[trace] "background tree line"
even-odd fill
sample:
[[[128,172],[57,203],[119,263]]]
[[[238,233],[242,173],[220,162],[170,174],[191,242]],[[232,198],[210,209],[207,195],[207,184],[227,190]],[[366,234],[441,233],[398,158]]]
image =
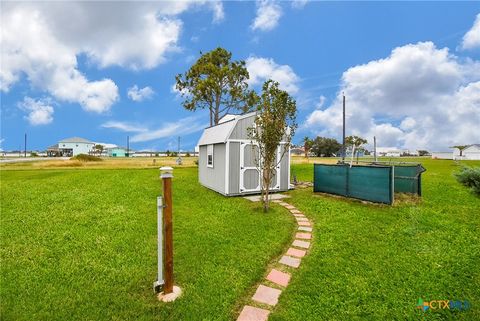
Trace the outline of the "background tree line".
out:
[[[311,152],[317,157],[326,157],[341,156],[342,148],[342,144],[338,142],[335,138],[331,138],[318,136],[314,139],[310,139],[309,137],[305,137],[303,140],[305,155],[306,158]],[[356,151],[366,151],[362,146],[367,143],[367,140],[357,136],[348,136],[345,140],[347,150],[351,150],[354,145]]]

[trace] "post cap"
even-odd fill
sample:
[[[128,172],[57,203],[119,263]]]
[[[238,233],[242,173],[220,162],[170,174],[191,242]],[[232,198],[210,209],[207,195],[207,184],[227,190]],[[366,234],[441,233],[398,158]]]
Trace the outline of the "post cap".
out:
[[[169,178],[173,177],[173,168],[168,166],[164,167],[161,167],[160,170],[161,174],[160,177],[163,178]]]

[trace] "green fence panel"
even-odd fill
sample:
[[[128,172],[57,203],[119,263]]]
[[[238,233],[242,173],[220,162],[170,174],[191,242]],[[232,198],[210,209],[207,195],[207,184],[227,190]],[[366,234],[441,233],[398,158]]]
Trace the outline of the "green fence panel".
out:
[[[314,192],[322,192],[356,198],[369,201],[392,204],[394,199],[393,192],[393,168],[390,166],[358,166],[340,165],[314,164]]]
[[[348,196],[364,200],[389,204],[393,204],[393,169],[389,166],[352,166],[350,169],[348,165],[349,170],[348,189]]]
[[[404,166],[394,166],[394,188],[395,192],[407,193],[411,193],[421,195],[421,174],[426,170],[420,165]]]
[[[347,167],[345,166],[334,165],[320,164],[314,164],[314,192],[322,192],[340,195],[345,196],[347,195]]]

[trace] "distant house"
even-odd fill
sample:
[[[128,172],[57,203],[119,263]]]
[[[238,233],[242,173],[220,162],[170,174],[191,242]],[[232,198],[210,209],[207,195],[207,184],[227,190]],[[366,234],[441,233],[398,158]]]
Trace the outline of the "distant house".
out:
[[[219,124],[205,129],[198,143],[199,149],[198,171],[200,184],[227,196],[260,193],[261,188],[260,173],[256,165],[256,160],[259,156],[258,144],[248,138],[248,128],[254,127],[255,112],[242,115],[228,115],[221,119]],[[290,154],[285,142],[280,142],[277,151],[277,158],[279,162],[270,187],[272,191],[285,191],[289,190],[290,174]]]
[[[305,153],[305,151],[303,147],[292,147],[290,153],[291,151],[291,155],[300,156],[300,155],[304,155]]]
[[[377,147],[376,150],[377,156],[390,157],[399,157],[403,155],[404,154],[409,154],[409,151],[407,150],[403,150],[393,147]]]
[[[127,151],[127,149],[123,147],[114,147],[112,148],[108,148],[107,151],[107,155],[110,157],[128,157],[132,152],[131,150]]]
[[[81,154],[88,154],[92,152],[94,147],[95,143],[83,138],[77,137],[73,137],[71,138],[63,139],[58,142],[59,143],[49,147],[48,146],[47,153],[48,156],[57,156],[70,157],[75,156]]]
[[[464,160],[480,160],[480,144],[471,144],[462,151],[460,157],[460,150],[456,147],[453,151],[453,159]]]
[[[463,149],[461,153],[459,148],[454,148],[453,151],[431,152],[431,159],[439,159],[462,160],[480,160],[480,144],[472,144]]]
[[[432,152],[431,154],[431,158],[434,159],[447,159],[452,160],[453,158],[453,152],[451,151],[444,151],[440,152]]]

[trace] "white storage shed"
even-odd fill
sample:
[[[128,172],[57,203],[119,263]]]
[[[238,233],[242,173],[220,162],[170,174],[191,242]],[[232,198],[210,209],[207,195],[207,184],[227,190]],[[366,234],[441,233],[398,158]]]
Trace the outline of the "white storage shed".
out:
[[[219,124],[205,129],[198,143],[199,151],[199,181],[202,185],[227,196],[254,194],[260,193],[260,172],[255,164],[258,157],[258,144],[248,138],[248,128],[253,127],[256,112],[243,115],[226,115],[220,120]],[[290,181],[290,149],[286,147],[286,142],[280,142],[277,151],[277,163],[280,159],[270,187],[272,192],[289,190]]]

